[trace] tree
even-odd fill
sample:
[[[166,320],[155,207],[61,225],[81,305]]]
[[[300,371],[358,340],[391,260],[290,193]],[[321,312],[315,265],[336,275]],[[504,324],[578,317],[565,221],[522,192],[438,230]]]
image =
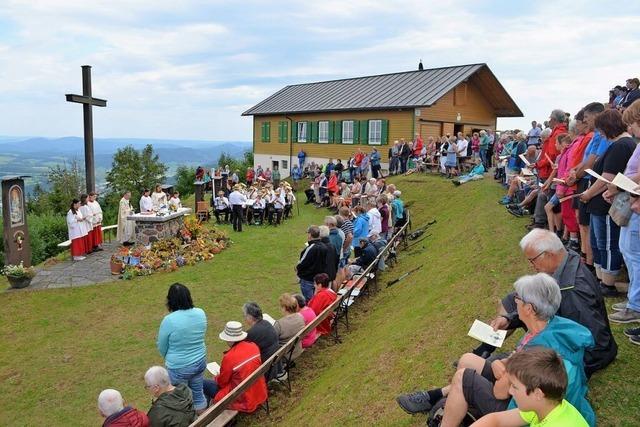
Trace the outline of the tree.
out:
[[[117,200],[125,191],[132,191],[132,200],[137,201],[143,188],[148,188],[152,189],[156,184],[160,184],[164,182],[166,173],[168,169],[166,165],[160,162],[158,155],[154,153],[152,145],[147,145],[139,152],[132,146],[127,146],[117,150],[113,158],[112,167],[106,174],[107,185],[110,193],[109,200]]]
[[[183,165],[177,167],[175,176],[176,180],[175,188],[180,194],[180,198],[185,198],[194,193],[195,171],[192,167],[190,167]]]
[[[85,192],[84,172],[80,166],[78,161],[74,158],[68,167],[66,161],[61,165],[49,168],[48,179],[51,189],[47,194],[39,189],[37,194],[44,208],[58,214],[66,214],[73,199],[79,199],[81,193]]]
[[[253,152],[249,151],[245,151],[240,159],[235,158],[226,153],[221,153],[219,158],[217,162],[217,167],[222,168],[226,165],[229,165],[230,172],[232,173],[237,170],[239,178],[243,181],[246,175],[246,172],[249,167],[253,167]]]

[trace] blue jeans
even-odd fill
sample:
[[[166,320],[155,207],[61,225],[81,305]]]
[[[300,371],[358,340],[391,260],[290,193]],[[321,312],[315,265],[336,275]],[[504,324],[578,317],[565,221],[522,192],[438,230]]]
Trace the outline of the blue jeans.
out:
[[[621,227],[620,231],[619,246],[625,261],[629,275],[628,303],[626,307],[640,313],[640,214],[633,213],[627,226]]]
[[[314,295],[315,291],[314,281],[308,281],[303,279],[299,279],[300,281],[300,290],[306,301],[308,303]]]
[[[407,172],[407,164],[408,158],[399,157],[400,167],[400,172],[403,174]]]
[[[619,248],[619,241],[620,227],[613,221],[609,215],[601,215],[591,214],[590,219],[590,243],[592,247],[594,265],[601,268],[604,273],[614,275],[618,275],[622,262],[622,255]]]
[[[199,361],[191,365],[180,368],[173,369],[167,368],[170,380],[173,386],[183,383],[188,385],[192,392],[195,409],[198,410],[206,408],[207,404],[203,391],[203,378],[206,367],[206,356]]]
[[[215,380],[205,379],[204,378],[203,385],[203,390],[206,400],[208,404],[212,401],[214,400],[215,396],[219,390],[219,387]]]
[[[488,169],[487,160],[487,149],[485,148],[480,148],[479,154],[483,165],[484,165],[485,169]]]

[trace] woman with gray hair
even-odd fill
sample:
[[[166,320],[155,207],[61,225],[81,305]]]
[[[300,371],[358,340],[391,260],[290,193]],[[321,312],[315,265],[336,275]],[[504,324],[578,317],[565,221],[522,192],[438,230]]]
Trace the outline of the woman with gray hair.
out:
[[[587,389],[583,363],[585,349],[593,346],[593,338],[589,330],[575,322],[555,315],[560,305],[561,295],[556,280],[544,272],[519,278],[514,284],[517,308],[520,319],[526,324],[527,332],[516,347],[516,352],[533,347],[540,346],[555,350],[562,357],[567,371],[568,381],[566,400],[576,407],[591,426],[595,425],[595,415],[586,397]],[[509,393],[510,384],[504,362],[510,355],[505,353],[486,360],[470,352],[460,358],[457,370],[450,385],[440,388],[398,396],[397,400],[400,406],[409,413],[426,412],[443,397],[447,397],[441,426],[460,425],[469,410],[479,416],[517,407]]]

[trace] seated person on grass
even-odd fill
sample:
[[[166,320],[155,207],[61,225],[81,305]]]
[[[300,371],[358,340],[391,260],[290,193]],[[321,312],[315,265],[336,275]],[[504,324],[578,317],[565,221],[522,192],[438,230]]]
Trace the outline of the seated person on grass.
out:
[[[146,414],[130,406],[124,406],[124,401],[121,394],[117,390],[111,389],[105,389],[100,394],[98,398],[98,406],[100,414],[105,420],[102,427],[122,427],[126,426],[149,427],[149,420]]]
[[[595,426],[595,415],[586,397],[588,389],[583,364],[584,350],[593,346],[593,338],[588,329],[568,319],[555,315],[560,304],[561,296],[558,285],[552,277],[544,273],[540,273],[530,276],[523,276],[514,283],[518,316],[527,326],[527,332],[517,345],[515,353],[534,347],[545,347],[556,351],[564,360],[568,381],[566,399],[576,407],[591,426]],[[458,427],[469,411],[476,417],[506,410],[511,407],[509,392],[510,387],[509,378],[505,370],[505,363],[512,354],[495,355],[492,360],[486,360],[474,354],[467,353],[461,357],[451,383],[444,387],[398,396],[396,400],[403,410],[411,414],[429,411],[442,397],[446,397],[441,427]]]
[[[326,273],[319,273],[314,277],[315,289],[315,293],[309,302],[308,305],[318,316],[337,299],[337,295],[329,286],[330,282],[329,277]],[[328,317],[317,326],[316,330],[319,335],[328,335],[331,331],[331,325],[334,315],[332,312]]]
[[[475,166],[466,174],[452,180],[455,185],[459,185],[468,182],[468,181],[482,179],[484,174],[486,171],[482,162],[479,158],[474,160]]]
[[[574,321],[590,330],[595,342],[594,346],[586,350],[584,360],[585,372],[588,378],[594,372],[605,367],[614,360],[617,354],[617,345],[610,327],[604,300],[594,276],[580,260],[578,253],[566,249],[557,235],[548,230],[534,229],[521,240],[520,247],[534,270],[552,275],[558,284],[562,298],[557,314]],[[496,329],[511,330],[524,326],[518,317],[516,299],[516,294],[512,292],[503,299],[498,315],[490,324]],[[483,343],[473,353],[487,357],[495,348]]]
[[[220,371],[213,380],[205,379],[203,383],[203,389],[208,401],[218,402],[230,393],[241,383],[261,366],[260,350],[255,343],[247,341],[247,333],[242,330],[242,323],[235,321],[229,321],[218,337],[230,347],[224,354],[220,366]],[[228,409],[249,413],[253,412],[257,409],[267,400],[268,394],[266,382],[264,376],[260,376],[257,380],[238,397],[234,402],[229,405]]]
[[[497,412],[484,416],[472,425],[472,427],[518,427],[522,426],[545,427],[587,427],[588,424],[578,410],[567,401],[563,399],[567,386],[567,376],[562,359],[552,350],[542,347],[538,347],[517,353],[507,360],[505,367],[510,383],[509,393],[515,401],[517,408],[501,412]]]

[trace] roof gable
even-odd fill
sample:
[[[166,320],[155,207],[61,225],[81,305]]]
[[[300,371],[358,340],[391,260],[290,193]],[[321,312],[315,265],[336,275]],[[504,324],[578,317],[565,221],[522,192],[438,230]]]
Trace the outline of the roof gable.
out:
[[[522,116],[521,111],[489,69],[485,64],[470,64],[465,65],[362,77],[301,84],[287,86],[246,111],[242,115],[290,114],[329,111],[378,110],[431,106],[453,88],[472,77],[481,83],[479,87],[499,116]]]

